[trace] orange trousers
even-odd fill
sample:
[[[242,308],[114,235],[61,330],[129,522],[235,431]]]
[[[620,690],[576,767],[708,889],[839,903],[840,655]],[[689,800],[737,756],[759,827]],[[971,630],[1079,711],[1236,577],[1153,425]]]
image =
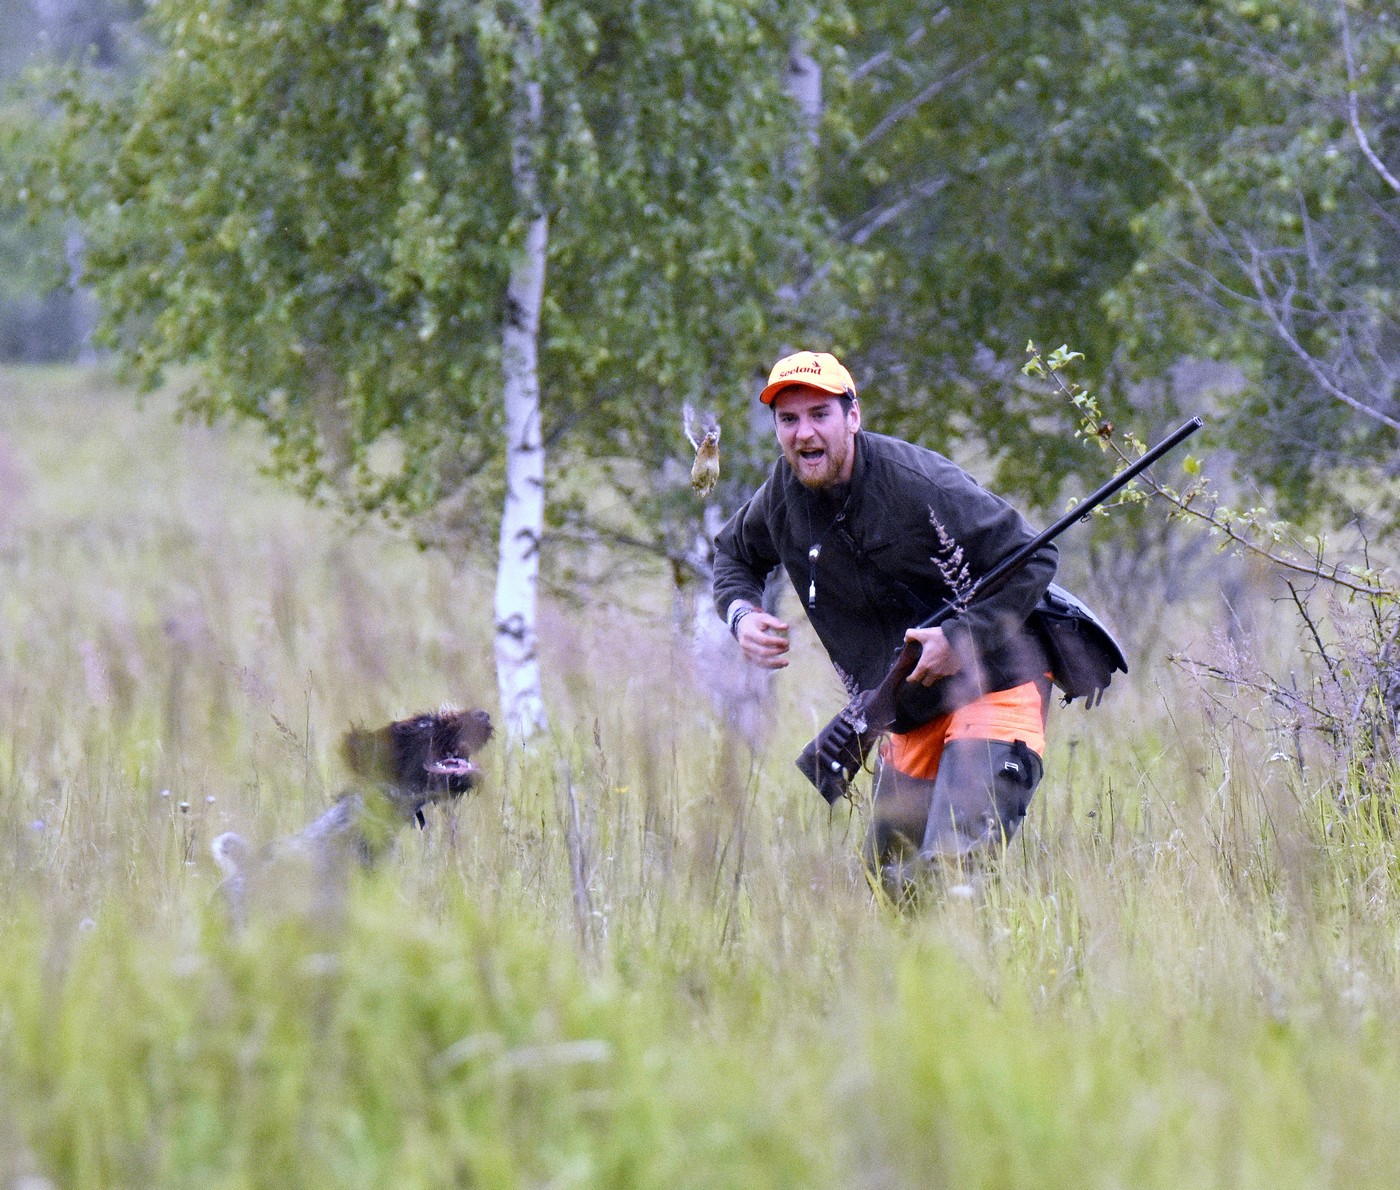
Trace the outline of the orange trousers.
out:
[[[1012,689],[986,694],[964,707],[935,718],[908,733],[888,736],[880,747],[883,762],[905,775],[931,780],[936,776],[945,744],[950,740],[968,738],[1008,742],[1022,741],[1040,757],[1045,751],[1045,728],[1048,711],[1050,682],[1026,682]]]

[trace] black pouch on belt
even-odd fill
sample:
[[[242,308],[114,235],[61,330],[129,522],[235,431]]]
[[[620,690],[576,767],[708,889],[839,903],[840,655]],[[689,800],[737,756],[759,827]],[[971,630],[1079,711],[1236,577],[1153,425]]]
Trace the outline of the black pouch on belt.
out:
[[[1128,666],[1121,648],[1107,628],[1089,608],[1067,590],[1052,583],[1029,618],[1029,625],[1043,644],[1049,657],[1053,682],[1062,692],[1064,705],[1081,696],[1091,708],[1099,703],[1115,672],[1128,672]]]

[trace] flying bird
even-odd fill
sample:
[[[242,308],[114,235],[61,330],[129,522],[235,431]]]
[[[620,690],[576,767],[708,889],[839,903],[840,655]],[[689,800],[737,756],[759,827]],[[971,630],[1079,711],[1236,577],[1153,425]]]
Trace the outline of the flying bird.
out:
[[[720,469],[719,445],[720,425],[714,414],[707,411],[697,412],[687,403],[683,409],[683,418],[686,437],[697,452],[691,473],[691,484],[696,493],[702,497],[707,496],[717,483]]]

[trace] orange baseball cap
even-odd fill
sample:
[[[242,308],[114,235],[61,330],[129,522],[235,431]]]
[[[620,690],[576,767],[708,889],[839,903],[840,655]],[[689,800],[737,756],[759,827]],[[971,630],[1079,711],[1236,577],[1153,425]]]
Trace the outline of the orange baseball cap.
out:
[[[823,352],[801,351],[779,360],[770,373],[768,383],[760,395],[761,402],[768,405],[782,389],[796,385],[804,385],[838,395],[847,394],[854,399],[858,393],[849,372],[833,354]]]

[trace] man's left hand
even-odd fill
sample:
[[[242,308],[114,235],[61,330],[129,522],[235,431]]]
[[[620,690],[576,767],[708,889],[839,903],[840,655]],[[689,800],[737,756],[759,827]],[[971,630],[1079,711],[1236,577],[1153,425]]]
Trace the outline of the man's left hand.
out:
[[[938,627],[926,628],[912,628],[906,631],[905,642],[916,641],[922,646],[919,659],[907,680],[928,687],[940,679],[956,673],[961,669],[961,662],[949,643],[942,629]]]

